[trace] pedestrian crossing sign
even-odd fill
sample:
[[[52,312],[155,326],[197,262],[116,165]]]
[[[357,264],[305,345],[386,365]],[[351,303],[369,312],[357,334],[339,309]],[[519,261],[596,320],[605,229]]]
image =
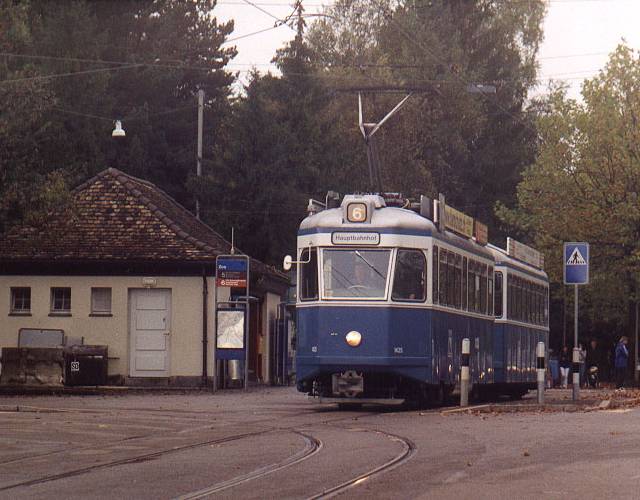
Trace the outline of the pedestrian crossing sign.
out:
[[[584,284],[588,284],[589,280],[589,244],[585,242],[577,243],[564,243],[564,283],[577,285]]]

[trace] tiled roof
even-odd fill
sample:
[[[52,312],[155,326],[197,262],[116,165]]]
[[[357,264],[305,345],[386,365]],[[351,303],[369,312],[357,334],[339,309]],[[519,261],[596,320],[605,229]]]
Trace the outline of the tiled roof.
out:
[[[229,253],[231,244],[209,226],[198,220],[195,216],[152,183],[134,177],[110,167],[73,190],[70,209],[52,214],[44,228],[18,227],[10,231],[4,238],[0,238],[0,260],[63,261],[76,261],[214,262],[217,255]],[[252,260],[252,268],[264,273],[283,275],[257,261]]]

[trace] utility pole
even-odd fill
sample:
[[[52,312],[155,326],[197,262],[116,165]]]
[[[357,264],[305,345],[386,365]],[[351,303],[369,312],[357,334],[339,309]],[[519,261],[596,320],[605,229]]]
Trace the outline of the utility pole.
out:
[[[197,149],[197,175],[199,178],[202,174],[202,152],[203,130],[203,118],[204,96],[204,90],[199,88],[198,93],[198,126]],[[196,196],[196,217],[199,221],[200,217],[200,205],[199,198],[200,197]]]
[[[640,313],[639,308],[640,304],[636,296],[635,303],[635,337],[634,342],[635,346],[634,371],[634,379],[637,385],[640,379],[640,373],[638,369],[639,363],[639,358],[638,360],[639,352],[639,348],[638,344],[639,338],[639,319]],[[636,286],[636,293],[638,293],[638,290]]]

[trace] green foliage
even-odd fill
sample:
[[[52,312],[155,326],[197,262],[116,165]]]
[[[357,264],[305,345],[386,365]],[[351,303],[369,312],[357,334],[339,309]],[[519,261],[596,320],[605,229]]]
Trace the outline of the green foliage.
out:
[[[30,207],[39,205],[31,202],[29,197],[43,199],[56,192],[61,184],[51,185],[51,172],[62,173],[71,185],[109,166],[152,180],[189,207],[194,205],[194,197],[187,187],[188,173],[195,170],[197,124],[197,91],[200,87],[206,91],[205,148],[211,150],[215,136],[230,111],[229,95],[233,76],[223,68],[235,54],[235,49],[220,46],[233,28],[233,23],[219,24],[211,14],[216,0],[180,1],[176,0],[93,2],[77,0],[59,3],[53,8],[50,2],[39,0],[20,2],[0,0],[0,45],[3,53],[17,55],[0,57],[0,119],[0,160],[2,197],[0,227],[26,220]],[[115,119],[121,119],[127,134],[126,138],[112,139],[111,134]],[[73,75],[24,81],[26,77],[73,73]]]
[[[626,302],[638,299],[638,274],[640,270],[640,208],[638,197],[640,190],[640,131],[638,127],[640,116],[640,60],[629,47],[621,45],[612,54],[604,70],[597,76],[585,82],[582,91],[583,103],[568,99],[563,89],[554,89],[545,101],[538,104],[541,111],[538,123],[540,137],[539,152],[535,163],[526,171],[518,189],[518,206],[515,210],[501,209],[503,220],[525,229],[536,245],[545,252],[547,268],[553,281],[562,282],[562,241],[589,241],[591,245],[591,285],[584,288],[589,306],[585,311],[592,324],[631,325]]]

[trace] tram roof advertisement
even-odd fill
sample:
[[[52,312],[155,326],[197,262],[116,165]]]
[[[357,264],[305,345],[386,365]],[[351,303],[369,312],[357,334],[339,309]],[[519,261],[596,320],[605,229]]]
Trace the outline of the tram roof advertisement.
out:
[[[478,244],[483,245],[488,245],[488,226],[474,219],[474,236]]]
[[[473,237],[474,229],[474,219],[460,211],[459,211],[448,205],[445,205],[445,226],[449,229],[453,231],[469,238]]]
[[[532,248],[509,237],[507,239],[507,254],[512,257],[529,264],[542,270],[544,265],[544,257],[540,252]]]

